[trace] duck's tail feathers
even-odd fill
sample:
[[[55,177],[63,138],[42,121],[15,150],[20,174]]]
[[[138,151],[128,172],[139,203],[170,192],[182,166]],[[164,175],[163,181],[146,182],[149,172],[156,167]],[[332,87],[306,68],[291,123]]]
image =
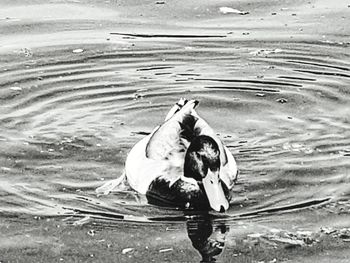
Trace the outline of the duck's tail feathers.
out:
[[[171,118],[177,113],[181,110],[182,114],[189,114],[193,115],[197,117],[198,116],[194,109],[198,105],[199,101],[195,100],[188,100],[184,98],[180,98],[180,99],[170,110],[166,116],[165,121],[169,120]]]
[[[189,100],[182,108],[173,115],[173,119],[179,122],[182,122],[184,118],[186,118],[187,115],[191,115],[196,117],[198,116],[196,112],[195,113],[195,109],[199,103],[199,101],[195,100]]]
[[[188,100],[184,98],[180,98],[180,100],[176,103],[174,105],[170,110],[166,116],[165,121],[169,120],[172,116],[180,110],[188,101]]]
[[[126,179],[126,175],[124,171],[123,174],[118,178],[107,182],[101,186],[96,189],[95,191],[97,195],[107,195],[112,192],[114,191],[118,191],[123,190],[127,186],[125,185]]]

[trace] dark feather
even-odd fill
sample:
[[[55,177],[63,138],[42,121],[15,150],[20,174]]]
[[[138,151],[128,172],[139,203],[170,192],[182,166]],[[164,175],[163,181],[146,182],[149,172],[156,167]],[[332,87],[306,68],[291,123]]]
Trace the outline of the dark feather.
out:
[[[180,136],[190,142],[197,136],[199,135],[199,130],[195,128],[195,125],[198,119],[195,116],[191,115],[185,115],[182,121],[183,122],[179,122],[181,129]]]

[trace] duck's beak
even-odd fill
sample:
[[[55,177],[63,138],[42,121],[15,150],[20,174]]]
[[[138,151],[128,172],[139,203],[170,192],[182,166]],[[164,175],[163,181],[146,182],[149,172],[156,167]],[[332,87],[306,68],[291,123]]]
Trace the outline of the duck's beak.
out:
[[[204,189],[207,195],[211,208],[219,212],[224,212],[229,208],[229,204],[228,201],[225,196],[224,193],[221,183],[219,179],[219,170],[215,171],[214,172],[209,169],[208,168],[208,172],[205,178],[202,179]]]

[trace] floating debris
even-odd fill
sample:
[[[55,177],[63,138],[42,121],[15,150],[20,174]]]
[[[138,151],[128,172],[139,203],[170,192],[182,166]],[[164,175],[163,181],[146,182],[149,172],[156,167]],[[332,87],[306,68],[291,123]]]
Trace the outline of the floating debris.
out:
[[[258,233],[254,233],[252,234],[248,234],[247,237],[254,238],[258,238],[262,236],[262,234]]]
[[[133,96],[133,99],[136,100],[144,97],[144,95],[139,93],[135,93]]]
[[[330,227],[322,227],[321,229],[321,233],[326,233],[324,234],[330,235],[335,238],[339,238],[343,241],[346,242],[350,242],[350,228],[334,229]]]
[[[90,216],[87,216],[83,218],[74,222],[73,225],[76,226],[80,226],[85,224],[89,222],[91,218]],[[88,233],[89,235],[90,230]]]
[[[288,101],[288,100],[284,98],[280,98],[276,100],[278,102],[282,104],[289,102]]]
[[[312,231],[298,231],[295,233],[299,236],[307,236],[305,237],[310,236],[312,235]]]
[[[246,15],[250,13],[246,11],[240,11],[242,10],[235,9],[228,7],[220,7],[220,9],[219,9],[222,14],[233,14]]]
[[[344,240],[349,240],[350,242],[350,228],[344,228],[339,230],[339,236],[338,234],[339,238],[340,238]]]
[[[177,228],[166,227],[166,231],[173,231],[177,230]]]
[[[85,51],[82,49],[75,49],[71,52],[76,53],[81,53]]]
[[[87,233],[88,235],[93,237],[95,234],[95,230],[89,230]]]
[[[256,93],[258,94],[254,94],[258,97],[265,97],[267,95],[263,93]]]
[[[264,56],[266,55],[280,53],[284,51],[281,49],[258,49],[249,53],[252,55],[257,56]]]
[[[270,233],[260,234],[262,233],[256,233],[247,235],[247,240],[245,240],[246,243],[255,245],[261,243],[275,248],[282,245],[285,249],[305,246],[311,246],[315,243],[320,241],[316,237],[320,237],[319,233],[314,233],[310,231],[298,231],[294,233],[282,230],[275,229],[271,229]]]
[[[32,57],[33,55],[32,51],[28,48],[22,48],[20,52],[18,52],[25,55],[25,57]]]
[[[122,254],[124,255],[133,251],[135,249],[133,248],[125,248],[122,250]]]
[[[291,143],[287,142],[282,145],[282,149],[287,150],[293,152],[301,152],[306,154],[310,154],[314,152],[314,149],[311,148],[301,143],[297,142]]]
[[[165,248],[167,249],[163,249],[159,250],[159,253],[163,253],[173,251],[173,248]]]
[[[16,87],[11,87],[8,89],[15,91],[22,91],[22,88],[20,87],[14,86]]]

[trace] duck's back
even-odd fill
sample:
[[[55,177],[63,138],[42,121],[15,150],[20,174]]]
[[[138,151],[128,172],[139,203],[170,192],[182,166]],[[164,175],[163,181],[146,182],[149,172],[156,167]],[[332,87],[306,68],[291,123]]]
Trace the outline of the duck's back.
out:
[[[184,162],[187,149],[194,137],[201,135],[206,135],[212,137],[218,144],[220,150],[221,170],[220,177],[231,189],[233,180],[236,175],[237,167],[232,155],[217,136],[209,125],[201,118],[197,114],[194,109],[197,104],[196,101],[189,101],[177,112],[173,116],[169,118],[149,135],[144,138],[135,145],[130,152],[127,158],[125,166],[125,170],[130,186],[140,193],[145,194],[153,181],[157,178],[170,182],[170,185],[179,179],[184,174]]]
[[[149,135],[144,138],[135,145],[130,152],[126,160],[125,170],[130,186],[140,193],[145,194],[152,181],[159,177],[172,183],[179,179],[183,173],[184,161],[186,152],[194,132],[194,126],[197,120],[191,113],[193,107],[189,106],[174,114],[174,116],[165,121],[162,125],[157,128]]]

